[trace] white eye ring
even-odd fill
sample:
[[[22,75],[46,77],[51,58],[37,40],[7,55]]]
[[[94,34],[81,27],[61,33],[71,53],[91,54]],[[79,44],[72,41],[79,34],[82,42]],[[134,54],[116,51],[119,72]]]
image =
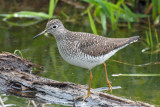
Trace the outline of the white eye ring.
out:
[[[57,25],[53,25],[52,27],[53,29],[57,28]]]

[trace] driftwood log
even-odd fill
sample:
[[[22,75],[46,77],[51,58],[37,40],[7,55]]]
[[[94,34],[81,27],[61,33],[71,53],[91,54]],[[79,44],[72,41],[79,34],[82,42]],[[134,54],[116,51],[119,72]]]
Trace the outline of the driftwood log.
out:
[[[69,106],[73,106],[98,107],[113,107],[111,106],[121,107],[140,106],[149,107],[154,106],[149,104],[137,101],[133,101],[119,97],[105,93],[92,90],[91,91],[91,97],[89,98],[84,102],[81,101],[84,99],[80,99],[74,100],[75,97],[80,96],[86,95],[87,91],[87,86],[83,85],[76,84],[69,82],[61,82],[45,78],[39,77],[31,73],[32,71],[32,67],[36,67],[37,68],[42,69],[42,67],[38,65],[31,63],[31,62],[24,59],[13,54],[5,52],[4,52],[0,54],[0,93],[4,93],[6,94],[13,95],[30,99],[35,101],[39,103],[44,103],[57,104]]]

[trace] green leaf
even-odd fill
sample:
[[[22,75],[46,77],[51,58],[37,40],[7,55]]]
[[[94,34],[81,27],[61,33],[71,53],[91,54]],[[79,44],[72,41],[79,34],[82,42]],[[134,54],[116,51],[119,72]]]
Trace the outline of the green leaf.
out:
[[[153,42],[152,35],[150,22],[150,18],[148,17],[149,29],[149,34],[150,44],[152,48],[153,46]]]
[[[155,28],[155,33],[157,44],[159,43],[158,34],[157,35],[157,30]]]
[[[82,14],[85,15],[83,14],[88,14],[88,11],[90,11],[94,5],[91,5],[85,10],[84,11]]]
[[[97,34],[97,30],[96,29],[95,24],[91,15],[90,11],[88,11],[88,15],[90,23],[91,28],[94,34]]]
[[[94,13],[95,18],[96,16],[100,16],[100,15],[102,12],[103,14],[102,9],[100,6],[96,6]]]
[[[3,17],[3,21],[5,21],[11,18],[31,18],[40,19],[44,18],[45,19],[49,18],[49,15],[45,13],[41,12],[37,12],[27,11],[19,11],[21,12],[17,12],[10,14],[6,15],[6,16],[4,19]]]
[[[53,17],[54,7],[54,0],[50,0],[49,7],[49,18],[52,18]]]
[[[38,23],[44,20],[45,19],[41,19],[37,20],[30,20],[24,21],[20,23],[19,22],[5,21],[7,23],[14,26],[19,26],[24,27],[33,25]]]
[[[50,0],[49,7],[49,18],[52,18],[53,16],[54,11],[57,3],[59,1],[57,0]]]
[[[135,16],[129,8],[124,4],[121,5],[124,7],[126,14],[127,18],[128,16],[127,20],[128,18],[128,22],[131,17],[132,17],[132,20],[136,22],[137,22],[137,20]]]
[[[160,74],[112,74],[112,76],[160,76]]]
[[[102,9],[104,10],[105,14],[108,14],[106,15],[110,17],[109,18],[111,17],[110,13],[107,7],[108,6],[108,2],[107,1],[103,1],[103,2],[100,0],[95,0],[100,6],[101,4]]]
[[[145,31],[147,43],[149,46],[150,44],[149,36],[147,31]]]
[[[14,51],[14,54],[19,54],[21,58],[22,57],[23,59],[23,55],[21,51],[17,49]]]
[[[106,18],[105,13],[104,15],[101,11],[101,14],[100,14],[102,26],[105,31],[107,30],[106,25],[107,25]]]
[[[95,0],[81,0],[88,3],[95,4],[96,3]]]
[[[127,19],[127,21],[133,22],[137,22],[138,21],[137,18],[143,18],[148,16],[149,15],[137,14],[134,13],[124,4],[121,5],[124,7],[125,13],[126,16],[122,18]]]
[[[128,29],[131,29],[131,25],[129,21],[128,22]]]

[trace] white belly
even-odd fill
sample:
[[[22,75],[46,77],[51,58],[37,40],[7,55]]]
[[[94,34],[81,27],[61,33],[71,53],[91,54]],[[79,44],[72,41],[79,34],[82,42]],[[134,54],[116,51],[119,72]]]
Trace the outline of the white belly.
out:
[[[68,57],[63,55],[65,54],[61,54],[61,55],[65,61],[73,65],[78,66],[83,68],[92,69],[94,67],[103,63],[107,60],[113,55],[117,52],[115,51],[111,51],[111,52],[103,56],[93,57],[94,56],[85,55],[87,56],[82,55],[78,55],[74,57]]]

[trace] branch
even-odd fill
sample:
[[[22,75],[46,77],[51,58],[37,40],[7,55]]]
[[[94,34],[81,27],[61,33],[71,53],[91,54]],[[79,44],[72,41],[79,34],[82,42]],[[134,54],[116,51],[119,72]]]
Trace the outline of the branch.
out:
[[[32,68],[33,67],[35,67],[41,70],[43,69],[43,67],[32,63],[32,62],[26,60],[10,53],[5,52],[0,54],[0,93],[3,93],[13,95],[30,99],[40,103],[45,103],[58,104],[68,106],[82,106],[82,105],[86,107],[97,106],[142,106],[147,107],[154,106],[149,104],[137,101],[133,101],[119,97],[105,93],[92,90],[91,91],[91,97],[90,97],[84,102],[81,101],[84,99],[80,99],[74,100],[75,97],[86,95],[87,89],[88,87],[84,85],[75,84],[70,82],[61,82],[45,78],[39,77],[35,75],[31,74]]]

